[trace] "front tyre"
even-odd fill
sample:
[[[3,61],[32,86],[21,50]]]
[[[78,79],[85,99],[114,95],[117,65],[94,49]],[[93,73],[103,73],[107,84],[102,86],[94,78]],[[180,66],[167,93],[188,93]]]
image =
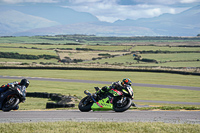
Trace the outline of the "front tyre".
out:
[[[123,112],[127,110],[131,107],[132,102],[131,98],[127,97],[116,97],[113,102],[113,110],[116,112]]]
[[[15,109],[18,105],[20,101],[18,97],[15,95],[11,95],[13,96],[9,96],[5,101],[3,104],[2,109],[2,111],[7,112],[8,112],[13,109]]]
[[[90,96],[87,96],[83,98],[80,102],[78,106],[78,107],[81,112],[89,112],[91,109],[92,104],[93,106],[93,101],[92,103],[89,97]]]

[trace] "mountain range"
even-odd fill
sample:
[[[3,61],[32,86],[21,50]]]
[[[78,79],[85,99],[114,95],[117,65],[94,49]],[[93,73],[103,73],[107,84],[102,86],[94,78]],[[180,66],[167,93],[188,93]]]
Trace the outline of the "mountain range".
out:
[[[126,20],[119,20],[112,23],[105,22],[99,21],[97,17],[89,13],[83,12],[78,12],[69,8],[67,8],[56,6],[49,7],[43,6],[5,6],[0,9],[0,36],[24,36],[47,35],[70,34],[81,34],[103,36],[197,36],[197,34],[200,34],[200,5],[194,7],[177,14],[163,14],[157,17],[149,18],[143,18],[135,20],[128,19]]]

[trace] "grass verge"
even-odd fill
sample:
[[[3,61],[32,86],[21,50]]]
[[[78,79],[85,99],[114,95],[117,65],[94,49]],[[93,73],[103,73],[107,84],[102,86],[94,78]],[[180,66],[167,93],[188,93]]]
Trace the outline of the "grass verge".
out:
[[[198,124],[174,124],[158,122],[152,122],[154,123],[148,122],[79,122],[69,121],[66,121],[62,122],[47,122],[27,123],[19,123],[21,124],[15,123],[1,123],[0,126],[0,132],[5,133],[9,133],[13,132],[18,133],[24,132],[23,133],[63,133],[87,133],[91,132],[106,133],[118,133],[122,132],[131,133],[147,133],[145,132],[152,133],[196,133],[200,132],[200,125]]]
[[[142,110],[200,110],[200,107],[193,107],[195,106],[189,107],[187,107],[183,106],[185,107],[176,106],[172,107],[174,106],[163,106],[159,107],[138,107],[140,108],[136,107],[131,108],[133,109]]]

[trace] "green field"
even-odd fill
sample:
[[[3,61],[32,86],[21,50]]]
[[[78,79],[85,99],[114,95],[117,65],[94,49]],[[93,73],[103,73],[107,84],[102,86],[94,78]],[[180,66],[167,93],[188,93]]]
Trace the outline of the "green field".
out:
[[[97,63],[104,64],[107,62],[110,64],[114,65],[129,66],[133,66],[131,67],[138,66],[158,66],[175,67],[199,67],[200,65],[200,61],[196,61],[199,59],[199,53],[191,53],[189,54],[180,53],[176,54],[142,54],[140,55],[144,58],[155,59],[159,62],[157,63],[139,62],[138,64],[137,60],[134,60],[134,57],[131,55],[119,56],[114,58],[110,58],[93,61],[88,61],[88,63]],[[85,61],[84,63],[86,63]]]
[[[61,38],[62,39],[58,39],[55,37],[46,37],[38,36],[35,36],[31,37],[1,37],[0,39],[0,43],[20,43],[25,44],[29,43],[33,44],[42,43],[46,43],[61,44],[65,44],[66,42],[66,40]],[[76,40],[72,41],[69,41],[72,39],[68,40],[68,42],[73,42]]]
[[[1,48],[0,52],[1,51],[2,52],[11,52],[16,53],[16,52],[20,54],[36,55],[41,55],[45,54],[50,55],[56,55],[56,52],[53,50],[45,50],[31,49],[16,48]]]
[[[32,44],[16,43],[2,43],[1,42],[0,47],[5,48],[20,48],[24,50],[27,50],[29,47],[29,49],[34,48],[46,50],[48,49],[50,50],[51,48],[51,50],[55,49],[64,48],[70,48],[74,49],[83,47],[83,45],[72,45],[56,44],[50,44],[52,45],[48,44],[50,45],[46,44]]]
[[[196,133],[200,132],[200,125],[198,124],[176,124],[157,122],[150,123],[146,122],[82,122],[67,121],[63,122],[41,122],[31,123],[33,122],[25,123],[1,123],[0,126],[0,132],[5,133],[15,132],[24,133],[59,133],[57,132],[64,133],[81,133],[79,132],[86,133],[92,132],[105,133],[119,133],[123,132],[130,133],[159,133]]]
[[[136,46],[130,50],[133,51],[151,51],[149,50],[156,51],[200,51],[200,47],[174,47],[164,46],[160,45],[162,46]]]
[[[102,46],[96,45],[94,45],[90,46],[92,45],[88,45],[84,47],[87,48],[88,48],[96,50],[103,50],[107,51],[105,50],[112,51],[125,50],[125,51],[131,49],[132,47],[133,46],[129,46],[123,45],[125,46],[121,45],[116,45],[118,46],[114,45],[108,45],[110,46],[106,45],[100,45]]]
[[[44,36],[22,37],[0,37],[0,52],[8,52],[31,55],[53,55],[58,57],[58,59],[53,59],[48,60],[46,59],[30,60],[24,59],[0,58],[1,65],[8,65],[24,63],[28,63],[29,65],[45,63],[46,64],[52,63],[55,65],[68,65],[72,63],[57,63],[59,58],[61,60],[67,58],[74,60],[81,60],[81,62],[75,63],[81,66],[87,66],[91,64],[91,63],[96,65],[100,64],[106,67],[109,65],[113,67],[119,66],[122,67],[134,67],[151,66],[174,67],[200,67],[200,38],[195,37],[193,38],[169,37],[99,37],[91,36],[71,35],[61,36]],[[149,59],[153,59],[158,62],[147,62],[134,60],[133,53],[137,53],[142,58]],[[199,69],[194,68],[193,72],[199,72]],[[146,53],[143,51],[148,51],[153,53]],[[156,51],[165,53],[155,53]],[[107,54],[107,56],[100,55],[102,54]]]

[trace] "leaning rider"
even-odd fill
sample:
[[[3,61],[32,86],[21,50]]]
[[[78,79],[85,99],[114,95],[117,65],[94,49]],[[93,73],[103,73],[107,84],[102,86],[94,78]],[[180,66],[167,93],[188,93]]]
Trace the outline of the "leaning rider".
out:
[[[113,82],[111,86],[105,86],[100,89],[96,92],[97,97],[98,96],[102,94],[104,95],[105,94],[111,90],[112,89],[116,89],[120,91],[122,91],[124,88],[126,91],[126,87],[127,85],[131,86],[131,82],[132,83],[130,79],[129,78],[125,78],[121,81],[123,82],[117,81],[118,82]],[[132,106],[136,106],[135,105],[132,101]]]
[[[16,81],[12,83],[8,83],[7,85],[2,85],[0,88],[0,94],[3,92],[7,91],[9,88],[13,88],[18,85],[23,86],[25,86],[27,88],[28,87],[30,82],[26,79],[22,79],[21,82],[18,82]],[[19,109],[19,105],[18,104],[14,110],[18,110]],[[26,93],[26,90],[25,91]]]
[[[22,86],[23,85],[27,88],[28,87],[30,82],[26,79],[22,79],[21,82],[18,82],[16,81],[12,83],[8,83],[7,85],[2,85],[0,88],[0,93],[4,92],[10,88],[14,88],[15,86],[20,85]]]

